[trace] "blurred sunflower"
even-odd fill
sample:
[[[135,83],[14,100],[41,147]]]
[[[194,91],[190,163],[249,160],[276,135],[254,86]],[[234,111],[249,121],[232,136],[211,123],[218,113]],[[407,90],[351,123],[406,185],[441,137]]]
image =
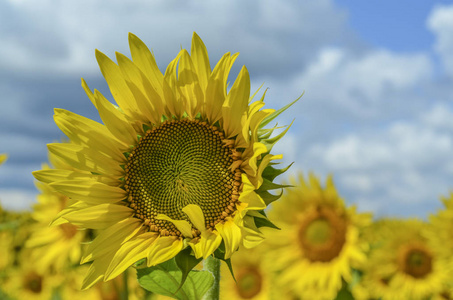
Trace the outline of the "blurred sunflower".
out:
[[[4,285],[4,290],[11,299],[44,300],[52,299],[52,295],[54,291],[61,283],[62,277],[51,276],[48,274],[42,274],[38,272],[30,266],[15,268],[10,271],[8,278]]]
[[[267,267],[276,273],[277,285],[290,291],[303,299],[333,299],[341,288],[343,281],[351,282],[351,268],[357,268],[366,261],[365,251],[368,245],[359,239],[360,230],[371,222],[371,214],[357,213],[355,207],[345,207],[344,201],[338,195],[330,175],[327,180],[326,187],[322,188],[318,179],[311,173],[307,183],[301,174],[298,180],[292,179],[292,183],[296,188],[288,190],[287,194],[277,203],[273,204],[268,216],[275,218],[277,224],[283,230],[271,232],[266,242],[267,247],[266,254]]]
[[[5,154],[0,154],[0,165],[4,163],[6,161],[7,157],[7,155]]]
[[[220,295],[220,299],[254,299],[256,300],[269,299],[271,286],[270,273],[265,270],[262,264],[262,255],[258,248],[251,249],[245,249],[236,253],[232,261],[232,265],[234,270],[235,280],[229,274],[228,266],[222,265],[222,272],[224,275],[220,283],[221,287]]]
[[[431,214],[429,217],[430,224],[432,224],[433,229],[436,234],[433,234],[431,238],[433,241],[435,248],[438,249],[440,256],[450,261],[453,256],[453,243],[449,241],[451,241],[451,234],[453,231],[453,192],[447,197],[441,197],[444,208],[439,210],[436,214]]]
[[[74,202],[66,196],[55,191],[49,184],[38,182],[36,185],[40,193],[38,196],[38,203],[33,206],[32,218],[37,222],[31,229],[32,233],[26,243],[26,247],[31,248],[31,257],[35,263],[36,269],[41,272],[52,271],[61,272],[68,268],[79,264],[81,257],[82,247],[81,243],[87,240],[87,230],[80,230],[74,225],[68,223],[64,223],[54,226],[48,226],[62,210]],[[49,153],[49,159],[51,166],[44,164],[42,169],[47,170],[57,169],[71,171],[72,167],[66,164],[51,153]]]
[[[76,202],[61,212],[55,224],[71,223],[84,228],[98,229],[100,233],[88,247],[82,263],[93,261],[82,288],[88,288],[101,279],[109,280],[117,276],[138,260],[146,258],[148,266],[156,265],[172,258],[189,245],[197,258],[207,258],[223,243],[225,248],[224,259],[229,259],[239,246],[253,247],[264,239],[255,222],[266,225],[266,217],[260,212],[275,198],[266,191],[275,187],[271,180],[286,170],[273,169],[268,163],[283,156],[270,154],[273,146],[290,128],[271,138],[274,128],[263,128],[291,104],[277,111],[263,108],[264,93],[259,101],[251,103],[249,74],[244,66],[227,93],[228,74],[238,54],[225,54],[212,71],[205,46],[197,35],[193,34],[191,55],[184,48],[169,65],[164,75],[159,71],[153,55],[142,41],[130,33],[129,38],[132,60],[117,52],[118,65],[97,50],[96,57],[118,107],[112,104],[98,90],[93,93],[82,79],[82,85],[92,103],[96,106],[104,125],[62,109],[55,109],[55,120],[60,129],[70,138],[70,143],[48,145],[49,151],[75,169],[53,169],[34,172],[35,177]]]
[[[384,237],[381,233],[382,240],[372,250],[360,284],[367,290],[371,298],[394,299],[427,299],[444,297],[449,289],[446,284],[451,277],[450,271],[451,267],[438,257],[436,250],[430,242],[430,237],[436,233],[429,228],[427,223],[414,219],[408,220],[392,220],[381,223],[386,233]]]

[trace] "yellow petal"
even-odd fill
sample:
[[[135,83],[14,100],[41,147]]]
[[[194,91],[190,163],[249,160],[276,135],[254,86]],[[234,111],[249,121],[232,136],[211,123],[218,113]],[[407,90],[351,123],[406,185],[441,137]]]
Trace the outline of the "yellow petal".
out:
[[[81,82],[81,84],[85,92],[90,100],[97,109],[97,107],[96,102],[94,96],[94,95],[89,88],[85,80],[82,77]]]
[[[194,204],[188,204],[190,205],[185,206],[182,210],[189,218],[192,223],[195,227],[197,229],[201,231],[202,232],[206,231],[205,222],[205,220],[203,212],[199,206]]]
[[[243,238],[242,242],[245,248],[249,248],[247,249],[253,248],[260,244],[264,239],[264,236],[259,230],[256,226],[254,222],[254,218],[250,216],[245,216],[243,219],[243,226],[241,227]]]
[[[138,37],[131,33],[129,33],[129,42],[131,53],[132,58],[134,62],[141,70],[147,77],[151,84],[158,94],[161,99],[163,99],[162,84],[164,76],[160,71],[155,60],[153,55],[148,48]]]
[[[225,259],[231,258],[231,256],[238,248],[242,238],[241,229],[234,222],[231,218],[227,218],[224,223],[219,223],[215,226],[217,230],[220,234],[225,244]]]
[[[83,281],[81,289],[85,290],[91,287],[98,282],[104,278],[104,276],[105,272],[108,267],[111,260],[113,258],[114,252],[113,253],[109,253],[93,262],[90,266],[88,271]]]
[[[256,176],[253,183],[254,184],[256,188],[258,188],[262,185],[263,181],[262,174],[265,168],[266,168],[270,161],[283,158],[283,156],[282,154],[278,155],[267,154],[262,160],[260,164],[256,173]]]
[[[139,110],[137,106],[136,101],[133,95],[127,85],[118,66],[104,54],[97,49],[95,54],[101,71],[108,85],[112,95],[118,105],[127,115],[131,116],[135,115],[140,114]]]
[[[85,263],[103,256],[110,251],[114,251],[137,234],[142,227],[142,221],[136,218],[128,218],[111,226],[100,232],[98,236],[89,244],[85,251],[85,255],[82,259],[81,264]]]
[[[95,180],[111,186],[118,186],[121,184],[121,180],[113,179],[109,177],[91,174],[90,172],[74,171],[62,169],[46,169],[32,172],[33,176],[38,180],[47,183],[62,181],[69,180]]]
[[[259,112],[259,108],[260,109],[266,104],[261,100],[253,103],[249,106],[247,115],[247,119],[242,129],[242,137],[246,143],[250,143],[250,126],[253,116]],[[262,98],[263,99],[266,92],[267,91],[265,91]]]
[[[183,94],[186,101],[186,111],[190,117],[194,118],[199,112],[204,100],[204,95],[200,87],[197,74],[191,58],[187,51],[183,49],[181,56],[178,67],[178,85],[179,91]]]
[[[57,191],[75,200],[79,201],[83,201],[94,205],[98,204],[107,203],[115,203],[125,199],[127,195],[126,191],[118,187],[111,186],[92,180],[68,180],[64,181],[61,181],[48,184]]]
[[[82,170],[115,177],[123,177],[124,171],[116,161],[109,157],[101,153],[96,152],[95,150],[71,143],[55,143],[53,144],[48,144],[48,150],[55,155],[73,167]]]
[[[205,259],[213,253],[218,248],[222,241],[221,235],[215,231],[207,230],[202,232],[200,237],[197,242],[192,240],[188,243],[193,250],[196,258],[200,258],[202,257]]]
[[[265,203],[261,197],[255,192],[255,186],[251,183],[246,174],[242,174],[243,191],[241,193],[239,197],[239,201],[247,204],[247,209],[259,210],[264,209],[267,207]]]
[[[117,53],[117,58],[118,64],[128,86],[136,100],[138,108],[146,119],[141,119],[146,123],[148,119],[154,124],[160,123],[161,118],[163,111],[163,104],[160,96],[151,84],[148,79],[138,67],[124,55]]]
[[[261,156],[263,154],[267,152],[267,149],[265,145],[261,143],[257,142],[255,142],[255,143],[245,150],[242,157],[246,159],[244,161],[241,166],[241,167],[246,173],[250,178],[252,178],[256,177],[257,169],[257,161]]]
[[[175,116],[179,119],[183,115],[184,111],[184,104],[183,100],[180,96],[176,88],[177,78],[177,65],[183,51],[181,50],[175,59],[171,61],[167,67],[164,77],[163,86],[163,91],[165,99],[166,107],[166,111],[165,111],[168,116]]]
[[[163,214],[158,214],[156,218],[157,219],[166,220],[170,222],[176,226],[178,230],[182,233],[184,237],[192,238],[193,237],[192,232],[192,225],[188,222],[184,220],[174,220],[167,216]]]
[[[92,120],[62,109],[55,109],[54,119],[58,127],[70,138],[73,143],[95,149],[99,152],[103,153],[107,156],[111,157],[118,162],[124,162],[125,160],[123,153],[128,147],[121,143],[108,131],[106,127]]]
[[[154,232],[147,232],[135,237],[129,241],[123,244],[116,252],[105,274],[105,281],[110,280],[118,276],[133,264],[141,259],[146,258],[148,254],[149,249],[158,236],[158,234]]]
[[[191,49],[191,57],[198,75],[199,83],[203,91],[205,91],[207,87],[208,80],[211,72],[210,64],[208,54],[206,47],[200,37],[194,32],[193,35]]]
[[[183,248],[183,241],[180,237],[168,236],[159,236],[151,246],[149,250],[148,259],[147,265],[148,267],[156,265],[166,261],[176,256]]]
[[[230,56],[230,53],[226,53],[217,64],[211,74],[208,81],[205,94],[205,106],[206,104],[205,113],[207,118],[210,122],[212,124],[219,120],[222,116],[222,106],[225,100],[226,94],[226,80],[225,76],[228,77],[228,73],[232,64],[235,59]]]
[[[248,100],[250,96],[250,81],[249,74],[245,66],[241,70],[238,76],[226,98],[225,102],[222,107],[222,115],[224,123],[224,130],[227,137],[231,137],[241,133],[242,129],[242,117],[246,118],[247,111],[248,107]]]
[[[95,97],[99,113],[102,120],[110,132],[117,138],[124,143],[128,145],[135,145],[137,142],[137,134],[131,124],[127,120],[124,114],[122,113],[109,102],[102,94],[95,90]]]
[[[99,204],[101,205],[91,206],[64,214],[62,217],[71,223],[77,226],[80,226],[84,228],[99,229],[103,229],[108,227],[120,221],[130,217],[133,215],[134,211],[129,208],[128,207],[114,204]]]

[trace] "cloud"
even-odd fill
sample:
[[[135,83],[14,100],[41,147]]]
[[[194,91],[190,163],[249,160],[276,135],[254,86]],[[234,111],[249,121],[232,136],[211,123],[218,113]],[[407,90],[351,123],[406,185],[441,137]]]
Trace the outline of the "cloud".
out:
[[[291,1],[277,2],[269,0],[261,1],[256,0],[244,2],[239,0],[227,1],[216,0],[207,2],[199,0],[184,2],[171,0],[143,1],[109,1],[109,6],[100,0],[55,2],[48,0],[39,1],[23,0],[19,1],[5,1],[0,4],[0,17],[4,29],[0,31],[0,37],[3,42],[0,48],[0,65],[2,69],[26,72],[58,74],[97,74],[98,70],[94,58],[94,47],[114,58],[114,51],[128,53],[127,34],[130,30],[146,42],[154,51],[163,68],[174,57],[181,46],[190,47],[190,39],[193,31],[197,31],[204,40],[213,57],[217,59],[226,51],[243,51],[243,61],[257,74],[276,74],[283,76],[303,65],[316,51],[319,46],[326,43],[340,43],[353,37],[349,37],[345,28],[346,14],[336,8],[330,0],[315,1]],[[318,22],[322,18],[325,22]]]
[[[417,88],[432,78],[432,64],[428,56],[422,53],[408,54],[400,54],[381,49],[369,51],[359,56],[353,54],[348,49],[327,47],[320,50],[317,58],[297,77],[293,81],[297,87],[302,83],[313,104],[318,108],[327,108],[344,117],[346,115],[358,120],[382,118],[383,114],[398,113],[407,108],[407,99],[401,99],[401,92],[405,93],[405,97],[417,92]]]
[[[380,48],[366,48],[348,25],[347,14],[328,0],[275,2],[270,0],[194,1],[159,0],[155,1],[110,1],[108,6],[100,0],[54,1],[11,0],[0,2],[0,91],[2,95],[0,115],[0,152],[9,152],[10,160],[0,167],[0,198],[27,206],[35,190],[30,172],[47,160],[45,144],[63,136],[52,121],[53,107],[64,108],[99,121],[96,112],[80,87],[80,77],[87,77],[90,87],[98,89],[111,99],[108,90],[100,75],[94,56],[95,47],[114,59],[114,50],[128,55],[127,32],[133,32],[152,48],[162,71],[181,47],[189,48],[192,32],[196,31],[206,43],[213,64],[226,51],[241,52],[232,73],[237,73],[242,63],[248,67],[255,87],[265,82],[264,88],[271,87],[265,97],[269,107],[277,108],[296,98],[305,90],[305,96],[279,119],[279,124],[288,124],[296,117],[296,122],[274,151],[285,155],[282,166],[295,161],[290,173],[313,171],[323,177],[332,171],[340,193],[350,203],[358,203],[360,210],[375,209],[378,214],[422,215],[438,205],[437,195],[447,193],[453,172],[453,109],[447,102],[452,99],[451,80],[437,78],[435,56],[426,52],[399,53]],[[439,56],[447,74],[453,75],[452,10],[450,6],[437,6],[430,15],[427,25],[436,36],[435,52]]]
[[[436,39],[435,49],[440,56],[442,60],[445,71],[448,75],[453,77],[453,5],[439,5],[434,8],[429,17],[427,21],[427,25],[430,30],[436,35],[437,41]]]
[[[36,202],[37,193],[30,192],[22,189],[0,189],[0,203],[2,207],[7,210],[21,211],[26,210],[30,210],[32,205]]]
[[[438,196],[447,194],[453,187],[450,179],[453,175],[453,129],[450,118],[438,119],[433,123],[433,116],[439,115],[439,105],[434,105],[431,110],[419,114],[418,118],[408,121],[395,121],[378,130],[374,129],[367,132],[352,132],[346,135],[342,135],[333,140],[325,142],[312,144],[304,149],[301,142],[297,146],[302,150],[299,156],[299,165],[303,165],[305,171],[314,170],[322,174],[332,172],[340,189],[350,203],[357,203],[360,208],[373,207],[378,214],[393,215],[410,215],[415,213],[420,214],[424,210],[433,211],[433,207],[439,207]],[[440,114],[449,116],[453,114],[453,110],[446,110]]]

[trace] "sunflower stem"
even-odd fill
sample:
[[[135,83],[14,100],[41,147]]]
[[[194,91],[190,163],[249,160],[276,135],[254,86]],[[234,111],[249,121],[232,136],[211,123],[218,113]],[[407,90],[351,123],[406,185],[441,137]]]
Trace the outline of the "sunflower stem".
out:
[[[217,300],[219,299],[220,289],[220,260],[216,258],[213,256],[209,256],[204,262],[204,269],[209,271],[213,274],[214,278],[214,281],[212,286],[208,291],[203,298],[203,299],[208,300]]]
[[[128,271],[127,269],[124,273],[123,271],[123,287],[121,291],[121,294],[120,299],[123,300],[128,300],[129,293],[128,286]]]

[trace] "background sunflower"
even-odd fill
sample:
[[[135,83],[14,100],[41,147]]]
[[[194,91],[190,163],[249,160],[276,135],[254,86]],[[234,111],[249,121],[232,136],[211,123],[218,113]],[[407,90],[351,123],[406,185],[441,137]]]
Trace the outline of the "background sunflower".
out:
[[[360,231],[371,222],[371,215],[366,213],[357,213],[354,207],[346,207],[343,201],[338,195],[333,183],[332,177],[328,177],[325,189],[320,185],[319,181],[314,175],[310,174],[308,183],[302,175],[291,181],[294,188],[289,189],[279,202],[272,205],[269,215],[277,220],[276,223],[282,230],[270,232],[267,242],[266,254],[267,268],[276,273],[275,277],[279,286],[285,287],[303,299],[334,299],[344,282],[352,282],[352,268],[358,268],[365,262],[367,245],[360,238]]]
[[[381,230],[385,233],[379,233],[374,236],[381,237],[375,240],[365,268],[361,283],[368,292],[371,298],[394,299],[427,299],[431,297],[442,297],[448,294],[449,289],[446,284],[451,277],[451,267],[446,264],[438,254],[437,249],[433,247],[431,237],[435,234],[429,224],[420,220],[414,219],[402,220],[394,219],[381,221],[378,226],[374,227],[377,231]]]

